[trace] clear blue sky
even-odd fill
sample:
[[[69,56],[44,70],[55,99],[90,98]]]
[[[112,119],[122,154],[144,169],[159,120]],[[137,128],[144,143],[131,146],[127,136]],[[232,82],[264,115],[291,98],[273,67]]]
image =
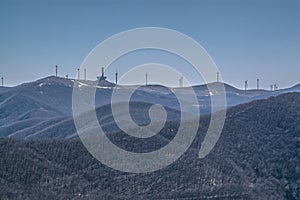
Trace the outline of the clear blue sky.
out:
[[[276,81],[279,87],[287,87],[300,82],[300,1],[278,0],[208,0],[204,1],[148,0],[136,0],[78,1],[74,0],[70,1],[30,1],[1,0],[0,7],[0,75],[4,77],[6,85],[15,85],[20,83],[38,79],[53,74],[55,64],[60,66],[60,75],[69,74],[70,78],[76,75],[76,69],[91,50],[102,41],[112,35],[125,30],[138,27],[153,26],[175,29],[190,36],[200,43],[209,53],[221,71],[224,81],[237,87],[243,88],[244,80],[249,80],[249,87],[254,88],[256,83],[256,78],[260,78],[262,87],[267,88]]]

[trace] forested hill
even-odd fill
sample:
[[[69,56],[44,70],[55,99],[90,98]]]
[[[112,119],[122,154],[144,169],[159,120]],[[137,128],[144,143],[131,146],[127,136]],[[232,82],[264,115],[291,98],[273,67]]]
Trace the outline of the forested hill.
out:
[[[178,160],[166,168],[153,173],[143,174],[129,174],[116,171],[103,165],[89,154],[78,138],[66,140],[62,139],[30,140],[7,138],[0,138],[0,199],[277,199],[287,199],[296,200],[300,198],[300,93],[290,93],[263,100],[259,100],[234,107],[229,109],[222,134],[217,144],[210,154],[203,159],[198,159],[198,152],[209,121],[209,116],[203,117],[200,123],[200,128],[196,138],[190,149]],[[176,123],[171,123],[166,131],[171,127],[177,127]],[[134,148],[146,148],[137,146]]]

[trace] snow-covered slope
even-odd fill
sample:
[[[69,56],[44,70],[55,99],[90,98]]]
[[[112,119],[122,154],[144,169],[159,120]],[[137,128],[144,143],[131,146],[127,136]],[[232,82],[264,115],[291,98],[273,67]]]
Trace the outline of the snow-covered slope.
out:
[[[50,76],[39,80],[19,85],[15,87],[0,87],[0,136],[21,137],[31,137],[34,135],[39,136],[44,134],[50,137],[68,137],[75,133],[67,130],[73,130],[72,113],[72,95],[74,80],[54,76]],[[189,102],[189,97],[192,93],[186,88],[169,88],[159,85],[148,85],[146,86],[139,86],[132,96],[130,101],[135,102],[133,106],[139,105],[139,109],[134,109],[134,114],[142,116],[145,113],[149,113],[143,107],[148,104],[160,104],[171,110],[180,110],[180,106],[176,97],[173,92],[175,91],[184,95],[186,99],[185,101]],[[283,93],[300,91],[300,85],[296,85],[291,88],[275,91],[257,90],[250,90],[246,91],[235,88],[225,83],[225,87],[228,107],[249,102],[254,100],[267,98],[271,96],[276,96]],[[116,84],[105,81],[88,81],[80,80],[78,84],[82,87],[96,87],[96,107],[99,108],[110,104],[112,92]],[[200,114],[210,114],[210,99],[211,95],[219,95],[213,91],[209,91],[207,85],[192,86],[198,98],[199,106],[194,109],[200,109]],[[117,86],[121,92],[125,92],[133,86]],[[218,87],[220,83],[209,83],[210,88]],[[58,135],[50,136],[55,131]],[[143,106],[137,103],[145,103]],[[65,134],[60,130],[65,130]]]

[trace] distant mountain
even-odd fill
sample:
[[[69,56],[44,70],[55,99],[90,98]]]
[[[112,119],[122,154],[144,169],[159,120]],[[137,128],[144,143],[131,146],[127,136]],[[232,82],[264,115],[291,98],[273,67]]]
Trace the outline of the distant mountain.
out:
[[[74,80],[60,77],[51,76],[39,80],[19,85],[15,87],[0,87],[0,136],[21,137],[29,137],[31,135],[39,135],[45,131],[62,124],[66,121],[70,124],[66,126],[72,127],[71,117],[72,113],[72,95]],[[185,88],[169,88],[159,85],[139,86],[132,96],[131,101],[136,102],[155,104],[160,104],[170,109],[176,110],[180,110],[180,106],[176,97],[173,92],[175,91],[185,95],[185,102],[189,102],[190,91]],[[252,90],[246,91],[237,89],[225,83],[225,87],[228,107],[246,103],[258,99],[263,99],[288,92],[300,91],[300,84],[290,88],[276,91],[256,90]],[[99,108],[110,104],[111,100],[112,90],[116,85],[105,80],[99,81],[79,80],[79,86],[84,87],[96,87],[96,107]],[[209,91],[207,85],[192,86],[197,95],[200,108],[201,115],[210,114],[210,95],[219,95]],[[120,86],[117,88],[122,91],[126,92],[132,86]],[[218,87],[221,83],[209,83],[210,88]],[[70,131],[58,137],[66,137],[75,133]],[[137,108],[135,112],[144,113],[148,111],[140,112]],[[193,113],[193,111],[184,111],[189,112]]]
[[[298,84],[290,88],[280,90],[280,91],[287,92],[300,92],[300,84]]]
[[[8,91],[10,88],[11,87],[4,87],[0,86],[0,93]]]
[[[77,136],[75,125],[72,117],[57,117],[44,120],[42,119],[34,119],[24,120],[4,126],[0,127],[0,137],[10,137],[30,139],[36,139],[59,138],[72,138]],[[116,124],[113,117],[111,113],[111,105],[106,105],[96,109],[99,122],[104,130],[110,133],[115,132],[119,133],[121,131]],[[152,104],[139,102],[132,102],[130,105],[130,112],[135,122],[141,125],[145,125],[151,122],[147,111]],[[167,117],[167,121],[180,121],[180,112],[176,110],[170,108],[166,108],[168,113]],[[117,115],[123,115],[127,112],[121,110]],[[117,106],[122,107],[123,103],[121,103]],[[87,128],[94,128],[90,127],[87,123]]]
[[[73,83],[72,81],[67,79],[55,77],[49,77],[47,78],[32,82],[19,85],[11,88],[5,92],[0,93],[0,125],[7,125],[17,121],[30,119],[35,118],[49,118],[67,115],[71,115],[71,99]]]
[[[131,174],[115,171],[101,164],[89,154],[78,138],[67,139],[24,140],[9,138],[0,138],[0,199],[155,199],[286,199],[295,200],[300,199],[300,124],[300,93],[289,93],[236,106],[229,109],[222,134],[217,144],[209,155],[203,159],[198,159],[198,153],[210,120],[210,115],[202,117],[198,133],[193,143],[189,149],[179,160],[167,167],[154,173],[140,174]],[[147,142],[140,141],[132,142],[130,137],[122,135],[118,138],[121,133],[107,133],[111,140],[116,143],[124,148],[139,152],[148,151],[167,143],[172,139],[172,135],[177,131],[178,123],[171,120],[164,128],[155,142],[151,140]],[[139,104],[135,106],[139,111],[149,105]],[[108,107],[102,107],[100,113],[110,113]]]

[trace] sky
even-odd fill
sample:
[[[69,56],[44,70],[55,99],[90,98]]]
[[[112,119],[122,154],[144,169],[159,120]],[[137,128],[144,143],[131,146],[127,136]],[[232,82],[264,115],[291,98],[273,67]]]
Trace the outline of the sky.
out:
[[[55,74],[55,65],[59,65],[59,76],[76,77],[77,69],[83,62],[86,57],[98,44],[115,34],[130,29],[144,27],[160,27],[172,29],[183,33],[194,39],[203,46],[216,64],[225,82],[239,88],[243,88],[245,79],[249,81],[249,88],[256,88],[256,78],[260,79],[262,88],[269,89],[271,84],[276,83],[279,88],[284,88],[300,83],[300,11],[300,1],[278,0],[184,0],[109,0],[105,1],[77,0],[28,1],[0,0],[0,76],[4,78],[4,85],[12,86],[46,77]],[[177,61],[175,57],[162,55],[156,51],[144,51],[136,54],[134,59],[139,58],[139,64],[156,61],[163,62],[166,57],[170,65],[182,64],[182,69],[193,74],[189,66]],[[161,80],[163,84],[170,86],[178,86],[179,74],[170,75],[164,70],[160,73],[149,72],[149,82],[156,83]],[[106,72],[109,80],[114,81],[114,70],[118,69],[119,75],[125,74],[127,69],[121,67],[121,58],[117,66]],[[191,84],[202,84],[203,80],[192,76],[188,79]],[[143,84],[142,74],[136,81],[137,84]],[[89,75],[88,79],[95,79],[95,75]],[[131,59],[130,54],[127,60]]]

